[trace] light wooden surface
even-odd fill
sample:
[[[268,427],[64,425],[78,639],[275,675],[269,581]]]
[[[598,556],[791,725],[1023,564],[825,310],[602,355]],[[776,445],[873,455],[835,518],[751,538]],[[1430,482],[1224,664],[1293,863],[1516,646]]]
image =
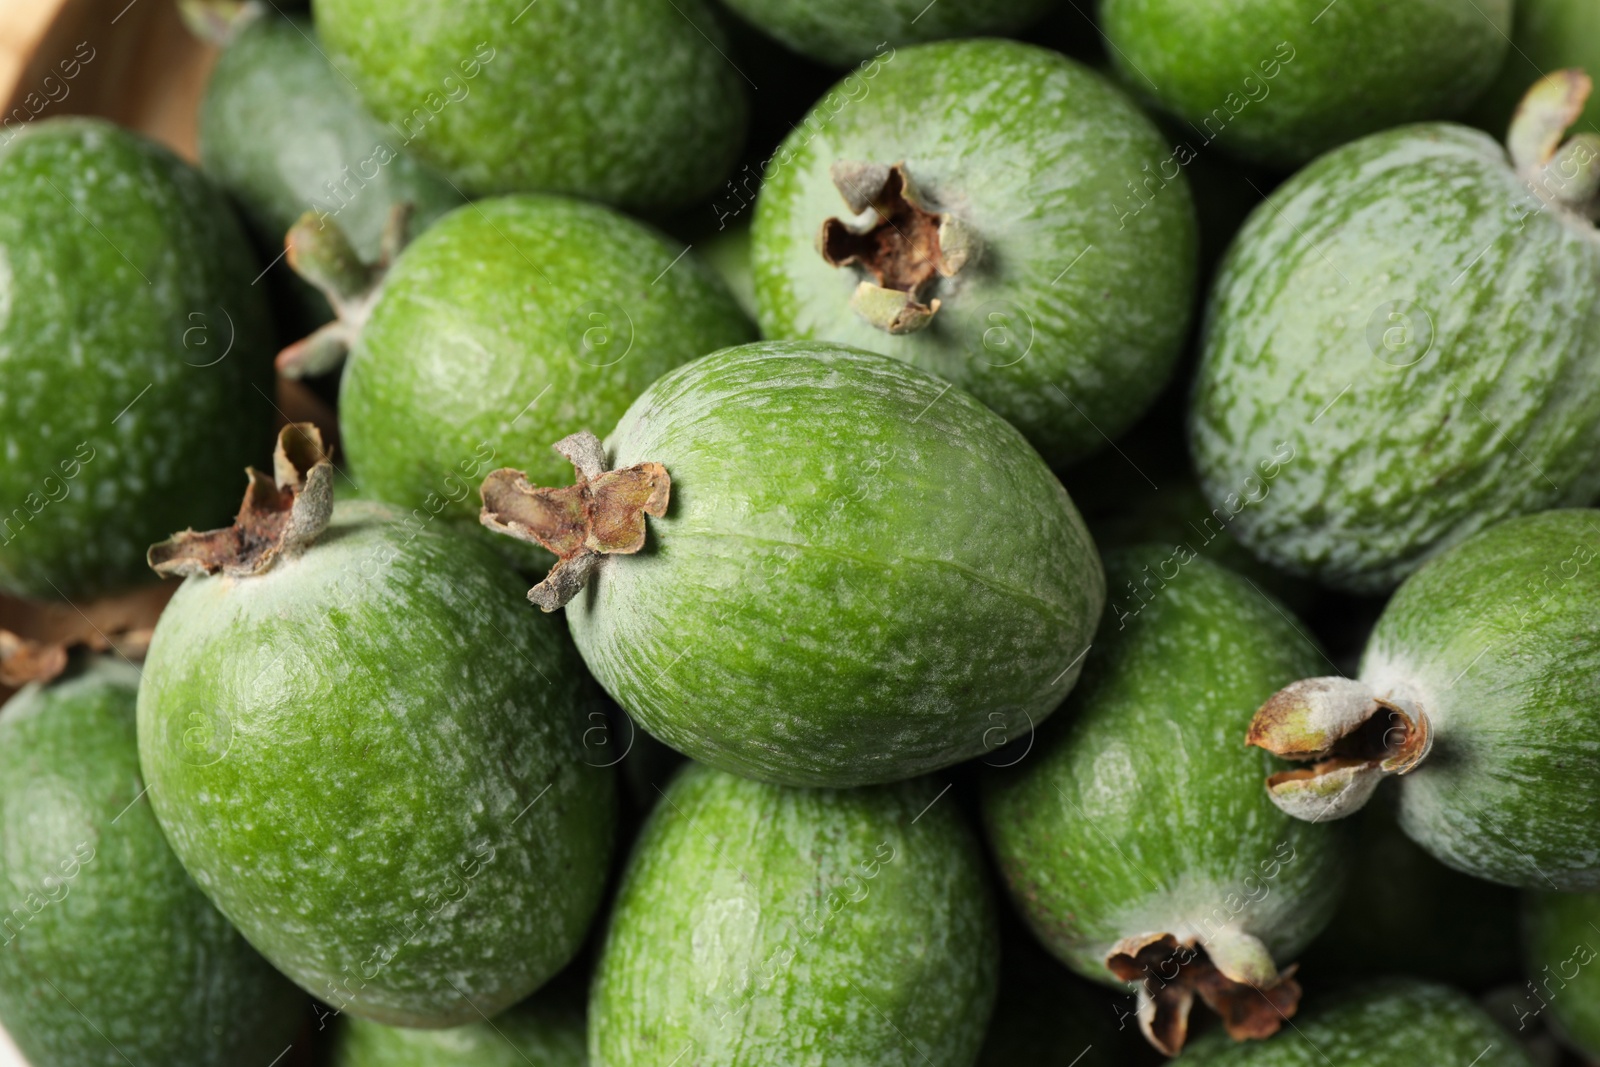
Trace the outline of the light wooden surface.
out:
[[[215,50],[187,33],[173,0],[0,0],[0,122],[8,116],[20,120],[67,114],[99,115],[137,129],[171,146],[187,159],[194,159],[197,104],[215,58]]]
[[[134,128],[172,147],[187,159],[194,160],[197,104],[215,58],[214,50],[191,36],[184,27],[171,0],[0,0],[0,120],[31,121],[57,115],[98,115]],[[28,1067],[8,1036],[0,1028],[0,1067]]]

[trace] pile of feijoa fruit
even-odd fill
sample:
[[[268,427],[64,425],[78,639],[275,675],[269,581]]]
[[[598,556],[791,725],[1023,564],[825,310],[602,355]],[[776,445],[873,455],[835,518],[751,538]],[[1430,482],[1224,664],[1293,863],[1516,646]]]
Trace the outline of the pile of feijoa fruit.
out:
[[[198,116],[198,162],[102,119],[44,114],[0,126],[0,697],[0,1025],[31,1067],[1096,1067],[1179,1061],[1221,1067],[1571,1067],[1600,1063],[1600,105],[1600,0],[1098,0],[771,0],[313,0],[308,12],[266,1],[185,0],[183,15],[219,52]]]

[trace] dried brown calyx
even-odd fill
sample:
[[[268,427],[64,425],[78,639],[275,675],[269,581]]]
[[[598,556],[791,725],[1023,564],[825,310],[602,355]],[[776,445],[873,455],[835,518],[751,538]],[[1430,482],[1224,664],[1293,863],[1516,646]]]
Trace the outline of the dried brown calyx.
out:
[[[1364,682],[1336,677],[1305,679],[1282,689],[1256,712],[1245,741],[1284,758],[1309,764],[1303,767],[1269,776],[1266,787],[1275,804],[1291,816],[1314,822],[1343,818],[1362,808],[1384,778],[1409,773],[1424,762],[1433,745],[1429,718],[1413,699],[1394,693],[1379,696]]]
[[[53,679],[67,667],[71,650],[81,648],[94,652],[110,652],[129,660],[143,657],[161,611],[175,590],[173,586],[158,583],[126,593],[78,604],[37,601],[0,596],[0,690]]]
[[[163,576],[184,576],[222,572],[232,576],[252,576],[266,571],[277,559],[304,551],[324,531],[331,517],[333,505],[333,469],[319,431],[310,423],[290,423],[280,431],[274,455],[274,478],[247,467],[248,487],[233,526],[205,532],[187,530],[151,547],[146,557],[150,567]]]
[[[1228,1033],[1235,1041],[1271,1037],[1297,1010],[1302,990],[1294,979],[1295,965],[1280,972],[1263,944],[1253,936],[1235,931],[1225,931],[1202,943],[1197,937],[1182,941],[1172,933],[1152,933],[1126,938],[1112,948],[1105,966],[1120,979],[1138,987],[1138,1019],[1141,1031],[1151,1044],[1166,1056],[1177,1056],[1186,1042],[1189,1018],[1196,996],[1220,1016]]]
[[[1554,71],[1533,85],[1520,103],[1508,131],[1507,148],[1515,170],[1533,192],[1545,202],[1593,219],[1597,212],[1597,201],[1600,197],[1600,135],[1583,131],[1567,139],[1567,131],[1579,120],[1592,90],[1592,79],[1579,68]]]
[[[383,235],[380,255],[377,263],[364,263],[337,222],[325,213],[309,211],[300,216],[285,237],[285,255],[291,268],[325,295],[336,317],[304,338],[279,351],[275,364],[280,374],[293,379],[327,373],[340,366],[370,316],[388,270],[408,242],[413,205],[403,201],[392,206]]]
[[[608,470],[603,445],[593,433],[584,430],[559,441],[553,448],[575,465],[577,483],[563,487],[534,487],[522,472],[507,467],[493,472],[482,482],[480,522],[489,529],[539,545],[556,554],[558,561],[543,580],[530,590],[527,598],[547,613],[563,607],[581,591],[604,556],[639,553],[645,543],[645,515],[664,517],[670,500],[671,477],[661,464],[647,462],[619,470]]]
[[[852,212],[866,219],[850,221],[830,217],[823,225],[817,244],[824,260],[836,267],[858,266],[874,280],[859,283],[850,305],[872,324],[893,334],[914,332],[929,324],[940,305],[939,299],[925,300],[928,291],[938,277],[953,277],[976,258],[981,247],[973,229],[955,215],[931,211],[915,187],[903,161],[892,166],[854,162],[836,162],[831,169],[832,180]]]

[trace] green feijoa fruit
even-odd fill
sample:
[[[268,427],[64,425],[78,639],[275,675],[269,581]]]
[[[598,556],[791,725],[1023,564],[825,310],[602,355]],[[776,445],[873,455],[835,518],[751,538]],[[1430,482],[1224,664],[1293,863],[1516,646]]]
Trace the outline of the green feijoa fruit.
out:
[[[1190,1006],[1196,994],[1221,1014],[1235,1038],[1266,1036],[1293,1010],[1301,992],[1286,964],[1327,924],[1339,897],[1342,852],[1334,829],[1288,818],[1262,794],[1261,777],[1276,761],[1237,742],[1261,698],[1288,676],[1323,663],[1319,651],[1282,607],[1232,573],[1192,553],[1170,575],[1161,569],[1169,551],[1142,545],[1106,554],[1113,606],[1101,623],[1080,684],[1035,751],[985,779],[983,818],[1013,899],[1041,940],[1076,972],[1105,984],[1137,986],[1140,1027],[1155,1048],[1175,1056],[1184,1044]]]
[[[1514,1009],[1520,1025],[1543,1014],[1547,1008],[1559,1035],[1588,1058],[1600,1057],[1600,962],[1600,894],[1539,892],[1529,894],[1525,905],[1528,979],[1524,990],[1518,990],[1518,1004]]]
[[[463,1026],[439,1030],[396,1027],[353,1017],[346,1021],[334,1045],[331,1067],[578,1067],[586,1067],[584,1014],[581,1000],[551,999],[543,994],[515,1006],[490,1019],[482,1019]]]
[[[747,222],[737,222],[709,235],[702,243],[699,251],[706,262],[722,280],[741,308],[753,322],[758,314],[755,292],[750,227]]]
[[[139,695],[140,754],[156,811],[178,857],[203,890],[266,957],[302,986],[341,1011],[400,1026],[450,1027],[489,1016],[529,994],[567,963],[583,940],[604,888],[613,836],[613,771],[587,765],[582,742],[589,684],[564,634],[519,603],[516,574],[481,543],[409,521],[400,511],[372,502],[331,503],[332,472],[314,432],[291,425],[279,440],[276,487],[257,474],[236,527],[203,534],[186,532],[150,550],[161,573],[188,575],[155,627]]]
[[[1397,974],[1448,982],[1477,992],[1516,973],[1518,954],[1517,891],[1464,875],[1438,862],[1401,832],[1389,804],[1375,802],[1356,817],[1345,895],[1331,922],[1302,958],[1304,971],[1322,981],[1359,980]]]
[[[481,201],[450,214],[408,247],[387,275],[359,333],[340,387],[342,442],[361,492],[415,511],[425,521],[435,514],[476,523],[476,483],[496,466],[516,462],[544,485],[568,478],[567,465],[548,446],[576,430],[610,426],[653,380],[687,360],[753,338],[753,328],[711,269],[661,234],[604,206],[558,197],[520,196]]]
[[[608,441],[615,471],[604,473],[605,453],[592,434],[560,443],[580,471],[578,486],[535,490],[514,471],[497,471],[483,486],[485,525],[550,547],[562,561],[529,596],[547,611],[563,605],[579,651],[606,689],[644,728],[694,759],[753,778],[786,784],[842,787],[909,778],[984,753],[998,731],[1013,737],[1050,714],[1074,683],[1105,596],[1097,553],[1067,493],[1017,431],[958,388],[899,361],[823,342],[758,343],[714,353],[658,379],[629,409]]]
[[[215,487],[266,448],[269,438],[271,365],[266,307],[251,282],[256,272],[246,239],[225,198],[197,173],[161,146],[103,120],[72,118],[31,123],[0,146],[0,377],[0,588],[13,595],[72,598],[101,594],[150,580],[143,550],[172,529],[226,520],[234,496]]]
[[[765,335],[838,341],[912,362],[965,388],[1019,428],[1052,465],[1083,456],[1132,424],[1165,384],[1187,332],[1195,290],[1197,229],[1187,182],[1155,126],[1113,85],[1085,66],[1045,49],[1003,40],[970,40],[906,47],[847,76],[789,136],[770,167],[758,200],[753,236],[759,319]]]
[[[1386,606],[1364,650],[1358,678],[1316,677],[1288,686],[1262,706],[1249,730],[1249,742],[1309,766],[1268,778],[1268,792],[1287,812],[1319,819],[1351,813],[1365,804],[1383,778],[1397,777],[1399,823],[1405,833],[1442,862],[1474,877],[1525,888],[1573,891],[1600,889],[1600,837],[1593,814],[1600,805],[1600,511],[1566,508],[1509,520],[1476,535],[1430,562],[1404,583]]]
[[[26,686],[0,712],[0,1022],[34,1064],[114,1065],[155,1063],[195,1067],[270,1059],[291,1043],[303,1015],[306,998],[263,960],[199,891],[163,838],[139,764],[134,718],[139,672],[117,661],[91,661],[48,686]]]
[[[1112,64],[1129,87],[1191,125],[1198,149],[1214,142],[1245,158],[1287,169],[1346,142],[1398,124],[1459,114],[1492,82],[1508,49],[1513,0],[1420,0],[1399,4],[1381,0],[1346,0],[1332,5],[1311,0],[1101,0],[1100,21]]]
[[[1293,1025],[1265,1042],[1236,1046],[1217,1033],[1200,1040],[1185,1054],[1184,1063],[1199,1067],[1434,1067],[1459,1064],[1466,1067],[1533,1067],[1516,1040],[1465,995],[1446,986],[1412,980],[1389,979],[1361,987],[1295,1018]]]
[[[307,210],[338,222],[362,258],[376,260],[393,205],[412,203],[411,228],[417,232],[465,199],[444,177],[409,154],[402,137],[368,113],[348,81],[331,66],[306,18],[263,16],[244,18],[233,28],[208,82],[199,117],[199,152],[204,170],[235,198],[262,244],[280,249],[286,232]]]
[[[1592,77],[1600,77],[1600,8],[1590,0],[1516,0],[1511,45],[1498,77],[1473,110],[1473,120],[1497,137],[1505,134],[1517,105],[1527,90],[1549,72],[1565,68],[1580,68]],[[1591,98],[1584,109],[1578,128],[1587,131],[1600,131],[1600,99]]]
[[[1381,133],[1330,152],[1280,187],[1249,219],[1223,264],[1212,296],[1191,413],[1191,447],[1210,500],[1237,512],[1232,531],[1252,552],[1280,567],[1356,593],[1390,589],[1430,556],[1503,518],[1540,509],[1588,504],[1600,489],[1600,318],[1591,314],[1589,296],[1600,283],[1600,242],[1587,215],[1583,157],[1600,158],[1584,136],[1557,147],[1580,86],[1551,83],[1556,100],[1530,98],[1529,122],[1511,138],[1514,167],[1498,144],[1479,132],[1448,124],[1413,126]],[[1261,474],[1269,462],[1282,468],[1266,492]]]
[[[823,1063],[845,1067],[963,1067],[974,1062],[994,1000],[998,957],[996,923],[979,851],[954,802],[927,780],[847,791],[800,789],[755,782],[699,765],[688,765],[664,793],[634,849],[611,918],[589,1000],[589,1056],[596,1067],[664,1067],[676,1063],[717,1064],[721,1067],[779,1067]]]
[[[879,52],[887,46],[898,46],[943,39],[1012,32],[1025,26],[1054,6],[1054,0],[979,0],[957,4],[929,5],[923,0],[728,0],[728,6],[765,32],[796,51],[824,63],[847,65]]]
[[[656,211],[682,206],[713,190],[739,152],[747,115],[744,74],[726,54],[724,33],[705,0],[548,0],[519,9],[491,0],[469,0],[443,5],[427,0],[318,0],[313,11],[317,29],[335,65],[355,83],[369,107],[470,195],[534,192],[571,193],[638,210]]]

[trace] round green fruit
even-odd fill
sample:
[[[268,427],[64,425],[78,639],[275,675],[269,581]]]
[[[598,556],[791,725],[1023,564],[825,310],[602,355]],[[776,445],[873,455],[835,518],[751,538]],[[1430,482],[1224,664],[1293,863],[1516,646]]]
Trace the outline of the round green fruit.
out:
[[[116,1065],[155,1063],[197,1067],[270,1058],[291,1043],[303,1015],[305,997],[265,962],[197,889],[162,836],[139,765],[134,719],[139,673],[127,664],[96,660],[48,686],[28,686],[0,709],[0,1019],[23,1053],[35,1064]]]
[[[1176,561],[1165,548],[1145,546],[1107,554],[1111,600],[1080,684],[1035,751],[1009,758],[1007,746],[986,763],[1016,765],[988,775],[982,801],[985,825],[1014,901],[1041,940],[1076,972],[1105,984],[1137,986],[1140,1027],[1153,1045],[1169,1056],[1184,1046],[1189,1008],[1196,994],[1220,1014],[1239,1039],[1273,1034],[1298,1001],[1299,987],[1284,964],[1308,945],[1332,915],[1340,889],[1342,856],[1332,829],[1298,821],[1274,809],[1259,783],[1276,761],[1237,742],[1255,707],[1286,678],[1322,663],[1321,654],[1284,610],[1245,580],[1192,553]]]
[[[764,335],[837,341],[909,361],[966,389],[1017,427],[1053,465],[1089,453],[1130,426],[1166,383],[1187,333],[1196,282],[1197,228],[1187,183],[1155,126],[1122,93],[1089,68],[1044,49],[1002,40],[973,40],[907,47],[852,74],[822,99],[779,149],[761,187],[753,233],[757,296]]]
[[[363,259],[376,260],[393,205],[413,204],[412,228],[418,232],[465,199],[445,178],[401,148],[396,131],[371,117],[347,81],[327,62],[309,22],[301,17],[250,17],[232,33],[209,79],[199,115],[199,152],[204,171],[235,198],[262,245],[280,248],[287,230],[308,210],[339,224]]]
[[[1191,445],[1203,487],[1212,502],[1236,512],[1231,530],[1253,553],[1281,568],[1353,592],[1381,592],[1395,585],[1430,556],[1505,517],[1548,508],[1588,504],[1600,490],[1600,320],[1589,310],[1600,279],[1600,241],[1579,202],[1587,196],[1577,180],[1564,188],[1560,174],[1582,152],[1600,156],[1581,141],[1557,149],[1559,134],[1527,150],[1513,137],[1516,170],[1494,140],[1465,127],[1437,124],[1389,130],[1331,152],[1285,183],[1252,215],[1227,255],[1212,296],[1191,412]]]
[[[31,123],[0,146],[0,376],[0,588],[13,595],[58,598],[90,596],[149,581],[144,548],[175,528],[225,521],[234,493],[219,489],[269,441],[271,372],[267,314],[246,240],[226,200],[204,178],[164,148],[105,121],[73,118]]]
[[[824,63],[846,65],[868,57],[886,45],[897,46],[942,39],[1008,33],[1024,27],[1054,6],[1054,0],[971,0],[956,4],[930,4],[923,0],[727,0],[730,8],[793,50]]]
[[[432,160],[470,196],[537,191],[579,195],[638,210],[657,211],[682,206],[709,192],[725,176],[740,149],[747,113],[743,74],[726,55],[724,35],[705,0],[546,0],[520,8],[491,0],[468,0],[442,5],[429,0],[316,0],[314,23],[336,66],[351,79],[378,118],[397,129],[420,156]]]
[[[395,1027],[357,1018],[346,1020],[335,1044],[330,1067],[575,1067],[586,1067],[585,1022],[581,1003],[569,1004],[562,1000],[548,1000],[543,994],[494,1016],[452,1029],[434,1030]]]
[[[1435,1067],[1444,1063],[1475,1067],[1532,1067],[1532,1062],[1515,1039],[1463,994],[1443,985],[1394,979],[1362,987],[1296,1018],[1293,1026],[1264,1043],[1232,1045],[1220,1034],[1207,1035],[1185,1054],[1184,1063],[1193,1067]]]
[[[304,483],[280,478],[276,496],[253,487],[240,524],[231,530],[181,535],[151,552],[163,572],[192,574],[166,608],[152,638],[139,696],[140,754],[154,805],[174,850],[202,889],[268,959],[307,990],[344,1012],[396,1025],[442,1028],[477,1020],[522,999],[564,966],[581,944],[604,889],[613,839],[613,773],[584,756],[590,686],[564,634],[549,620],[530,618],[516,593],[519,578],[489,548],[375,503],[331,503],[331,471],[324,459],[309,465],[287,452],[290,470],[307,471]],[[287,494],[293,501],[287,515],[261,510]],[[277,552],[261,560],[251,553],[264,540]]]
[[[1251,742],[1309,766],[1268,779],[1270,795],[1287,811],[1318,820],[1359,810],[1385,778],[1397,777],[1399,823],[1404,832],[1440,861],[1473,877],[1525,888],[1572,891],[1600,889],[1600,838],[1593,815],[1600,806],[1600,511],[1573,509],[1544,512],[1501,523],[1436,558],[1401,586],[1387,605],[1366,646],[1358,679],[1311,678],[1283,689],[1259,711],[1249,733]]]
[[[998,956],[995,917],[976,841],[949,800],[929,780],[850,791],[798,789],[759,783],[691,764],[667,788],[636,845],[613,912],[589,1001],[589,1054],[596,1067],[664,1067],[676,1063],[713,1063],[723,1067],[789,1067],[802,1063],[857,1067],[965,1067],[974,1062],[994,999]]]
[[[1101,0],[1100,21],[1112,63],[1126,84],[1190,125],[1202,149],[1214,142],[1249,160],[1289,169],[1348,141],[1395,125],[1457,114],[1491,83],[1508,49],[1513,0],[1411,0],[1405,4],[1379,0],[1127,0]]]
[[[722,347],[750,340],[754,332],[735,301],[709,268],[674,242],[604,206],[558,197],[518,196],[480,202],[455,211],[410,245],[387,274],[352,351],[339,391],[341,430],[353,477],[365,495],[411,509],[424,520],[435,515],[476,523],[478,481],[497,465],[523,464],[542,485],[567,478],[569,469],[548,445],[579,429],[610,426],[650,383],[673,367]]]
[[[1523,95],[1547,73],[1564,68],[1580,68],[1592,78],[1600,76],[1600,7],[1591,0],[1515,0],[1512,43],[1496,80],[1474,110],[1473,120],[1495,136],[1503,136]],[[1577,126],[1584,131],[1600,131],[1600,100],[1591,97]]]
[[[1595,964],[1600,955],[1600,893],[1529,893],[1526,903],[1527,972],[1531,977],[1524,990],[1518,990],[1519,1005],[1514,1009],[1522,1025],[1548,1010],[1556,1029],[1567,1042],[1590,1059],[1600,1057],[1600,967]]]
[[[670,482],[646,539],[640,514],[635,553],[568,557],[531,595],[548,610],[566,601],[570,629],[589,667],[612,695],[648,731],[697,760],[763,781],[836,787],[899,780],[950,765],[988,750],[997,730],[1013,735],[1050,715],[1075,681],[1105,595],[1098,555],[1065,490],[1017,431],[961,390],[896,360],[823,343],[767,342],[717,352],[664,376],[632,404],[608,442],[619,480],[651,470]],[[485,522],[509,532],[541,520],[516,510],[533,499],[514,486],[484,485]],[[587,492],[598,510],[628,501],[611,486],[532,491],[554,499]]]

